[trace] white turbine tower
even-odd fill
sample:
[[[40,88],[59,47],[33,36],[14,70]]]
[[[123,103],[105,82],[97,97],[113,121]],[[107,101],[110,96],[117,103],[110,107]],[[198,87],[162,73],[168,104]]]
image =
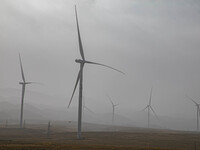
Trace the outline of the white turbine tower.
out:
[[[79,82],[79,95],[78,112],[78,127],[77,138],[80,139],[81,139],[81,130],[82,114],[82,99],[83,83],[83,69],[85,64],[90,64],[103,66],[119,72],[123,74],[124,74],[124,73],[112,67],[102,64],[94,62],[88,61],[85,59],[84,54],[83,48],[81,40],[80,32],[79,28],[77,12],[76,7],[75,5],[76,22],[78,35],[79,48],[80,54],[82,58],[83,59],[76,59],[75,62],[80,64],[80,68],[76,81],[74,89],[68,106],[68,109],[70,105],[74,95],[76,89]]]
[[[114,103],[109,96],[108,96],[112,106],[112,125],[114,125],[114,121],[115,113],[115,107],[119,105],[120,104],[114,104]]]
[[[199,104],[191,98],[188,96],[186,97],[189,99],[196,105],[197,109],[197,119],[196,117],[197,121],[196,124],[197,122],[197,131],[199,131],[199,123],[200,109],[200,104]]]
[[[24,81],[18,83],[22,85],[22,92],[21,101],[21,105],[20,120],[20,128],[23,128],[23,114],[24,100],[25,91],[26,85],[31,84],[36,82],[27,82],[25,79],[25,78],[23,70],[22,62],[21,57],[19,52],[20,67],[21,69],[22,80]]]
[[[149,100],[149,104],[142,110],[144,110],[148,109],[148,129],[150,126],[150,112],[151,110],[157,119],[158,119],[158,117],[151,105],[152,97],[152,89],[154,88],[151,88],[150,96]]]

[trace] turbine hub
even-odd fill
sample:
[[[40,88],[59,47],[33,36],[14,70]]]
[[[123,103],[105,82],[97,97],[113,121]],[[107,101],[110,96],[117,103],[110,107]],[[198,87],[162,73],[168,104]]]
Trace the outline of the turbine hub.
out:
[[[75,62],[77,63],[84,64],[85,62],[85,61],[80,59],[76,59]]]
[[[23,84],[22,85],[26,83],[22,82],[19,82],[19,84]]]

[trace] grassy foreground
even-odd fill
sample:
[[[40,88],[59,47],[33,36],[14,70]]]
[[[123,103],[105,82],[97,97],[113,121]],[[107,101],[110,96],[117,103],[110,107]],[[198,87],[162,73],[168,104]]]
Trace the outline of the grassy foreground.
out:
[[[3,150],[178,150],[178,149],[173,149],[150,147],[137,147],[131,146],[133,147],[127,146],[120,146],[102,145],[83,145],[65,144],[47,143],[42,143],[44,144],[39,143],[41,144],[4,144],[0,146],[0,149]],[[182,150],[180,148],[179,150]]]
[[[76,140],[76,132],[71,132],[67,131],[63,132],[56,132],[56,130],[51,132],[50,136],[47,137],[46,130],[40,129],[32,129],[4,128],[0,128],[0,150],[200,150],[200,134],[193,132],[183,132],[163,130],[164,131],[158,130],[149,130],[137,129],[129,131],[113,132],[83,132],[82,136],[85,138],[82,140]]]

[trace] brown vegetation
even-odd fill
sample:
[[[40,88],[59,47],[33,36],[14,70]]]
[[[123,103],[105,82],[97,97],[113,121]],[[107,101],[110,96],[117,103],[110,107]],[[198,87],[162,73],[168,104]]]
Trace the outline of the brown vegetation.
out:
[[[196,148],[196,150],[200,149],[200,134],[193,132],[185,132],[165,130],[161,130],[133,129],[128,131],[118,132],[83,132],[82,136],[85,138],[82,140],[76,140],[76,132],[56,132],[56,128],[52,131],[49,137],[48,137],[45,129],[32,129],[4,128],[0,128],[0,150],[61,150],[114,150],[160,150],[191,150]]]

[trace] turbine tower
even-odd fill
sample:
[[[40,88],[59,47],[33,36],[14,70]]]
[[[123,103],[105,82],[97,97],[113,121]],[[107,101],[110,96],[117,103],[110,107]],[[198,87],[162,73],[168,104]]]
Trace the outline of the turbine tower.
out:
[[[79,82],[79,94],[78,111],[78,127],[77,138],[80,139],[81,139],[81,130],[82,114],[82,99],[83,83],[83,70],[84,66],[86,63],[89,64],[99,65],[102,66],[107,67],[114,70],[119,72],[123,74],[124,74],[124,73],[112,67],[102,64],[94,62],[88,61],[85,59],[84,54],[83,47],[82,45],[80,33],[79,26],[77,13],[76,6],[75,7],[76,24],[77,28],[78,36],[78,38],[80,54],[82,58],[83,59],[76,59],[75,62],[80,64],[80,68],[76,81],[75,85],[70,101],[68,105],[68,109],[70,105],[74,95],[76,88]]]
[[[112,125],[114,125],[114,119],[115,107],[119,105],[120,104],[114,104],[110,97],[108,96],[110,101],[112,105]]]
[[[23,113],[24,99],[26,85],[34,83],[35,82],[26,82],[23,70],[22,62],[21,57],[19,52],[20,67],[21,69],[22,80],[24,81],[18,83],[22,85],[22,91],[21,102],[21,106],[20,121],[20,128],[23,128]]]
[[[200,108],[200,104],[199,104],[191,98],[189,96],[185,96],[189,99],[196,105],[197,109],[197,131],[199,131],[199,122]]]
[[[150,126],[150,112],[151,110],[157,119],[158,119],[158,117],[151,105],[152,97],[152,89],[154,88],[151,88],[150,96],[149,100],[149,104],[142,110],[144,110],[148,109],[148,129]]]

